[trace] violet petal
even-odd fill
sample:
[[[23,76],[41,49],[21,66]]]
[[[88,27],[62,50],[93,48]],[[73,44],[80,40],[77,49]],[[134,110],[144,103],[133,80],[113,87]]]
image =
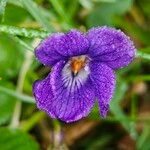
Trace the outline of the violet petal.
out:
[[[51,91],[50,77],[50,73],[46,78],[42,80],[38,80],[34,82],[33,87],[33,94],[35,98],[37,106],[40,110],[42,110],[46,112],[53,118],[55,118],[55,116],[52,111],[49,111],[49,108],[52,102],[53,96],[52,89]]]
[[[130,40],[128,36],[127,36],[121,31],[114,28],[106,27],[96,27],[98,28],[93,28],[89,30],[87,35],[90,42],[89,55],[95,60],[102,62],[104,62],[113,69],[117,69],[128,65],[133,59],[135,56],[135,48],[132,41]]]
[[[66,75],[66,79],[62,74],[62,70],[64,67],[65,63],[63,62],[64,61],[60,62],[55,65],[51,74],[51,78],[50,81],[52,86],[52,90],[54,94],[53,102],[49,111],[53,111],[51,112],[54,113],[57,118],[66,122],[72,122],[80,119],[88,115],[90,111],[94,104],[95,95],[93,90],[91,86],[91,81],[92,80],[88,79],[84,82],[83,83],[81,79],[80,81],[69,78]]]
[[[35,50],[35,54],[39,61],[45,65],[50,66],[52,66],[60,60],[64,60],[69,58],[73,56],[82,55],[86,53],[89,47],[89,43],[84,34],[77,30],[72,30],[65,34],[63,33],[58,33],[50,35],[50,36],[43,40]]]
[[[100,108],[100,112],[102,117],[106,117],[107,113],[109,109],[109,105],[110,101],[112,98],[114,92],[115,86],[115,75],[112,69],[105,64],[103,63],[93,62],[90,64],[91,72],[91,79],[93,82],[93,83],[95,90],[95,94],[98,100],[98,103]]]

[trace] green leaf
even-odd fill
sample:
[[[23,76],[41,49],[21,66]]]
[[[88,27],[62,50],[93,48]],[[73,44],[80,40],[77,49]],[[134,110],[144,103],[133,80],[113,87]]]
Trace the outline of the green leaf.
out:
[[[149,20],[150,18],[150,10],[149,12],[150,8],[150,3],[146,0],[144,0],[140,1],[142,0],[137,0],[137,2],[142,11],[144,11],[144,15],[147,17],[148,17]]]
[[[12,97],[8,95],[4,94],[0,92],[0,125],[8,123],[8,122],[10,119],[12,115],[15,104],[15,99]]]
[[[95,139],[91,144],[90,142],[87,148],[87,150],[95,150],[106,149],[106,145],[108,145],[108,144],[112,138],[112,135],[110,135],[106,134],[101,136],[97,138],[95,138]]]
[[[3,78],[9,78],[14,76],[18,73],[21,66],[21,64],[23,57],[23,51],[20,50],[21,47],[14,42],[11,38],[4,34],[0,34],[0,69],[1,69],[0,73],[0,77]]]
[[[28,18],[28,20],[32,18],[30,17],[29,19],[28,15],[29,17],[29,13],[22,7],[21,7],[14,5],[8,3],[5,11],[5,19],[3,23],[3,24],[12,25],[21,24],[21,23],[26,21]]]
[[[100,5],[96,6],[96,8],[92,11],[94,12],[91,12],[87,19],[87,22],[88,26],[93,27],[91,26],[112,25],[114,24],[114,16],[117,15],[121,15],[125,13],[131,8],[132,4],[132,0],[116,0],[116,2],[112,3],[101,3]]]
[[[39,11],[39,9],[38,5],[31,0],[21,0],[21,1],[25,7],[34,18],[48,31],[53,32],[51,31],[56,31],[54,29],[50,24],[50,23],[41,11]]]
[[[136,24],[130,21],[125,20],[123,17],[116,17],[114,21],[115,26],[122,28],[126,31],[136,39],[139,41],[140,41],[145,45],[149,46],[150,40],[150,34],[149,30],[142,28],[141,28]]]
[[[38,6],[39,11],[44,15],[47,19],[56,20],[56,17],[54,13],[53,12],[46,9],[44,7]],[[19,7],[23,8],[23,3],[22,5],[21,1],[15,0],[8,0],[8,3],[15,5]]]
[[[140,150],[149,150],[150,148],[150,141],[149,143],[150,135],[150,124],[149,123],[145,125],[143,129],[143,131],[139,137],[137,141],[137,149]]]
[[[118,120],[123,126],[130,134],[133,138],[137,138],[137,134],[135,128],[133,126],[133,122],[131,122],[123,111],[120,105],[120,102],[123,98],[127,89],[127,85],[126,82],[124,82],[118,75],[117,80],[116,88],[115,93],[115,94],[110,104],[110,109],[114,116],[116,120]]]
[[[127,117],[122,110],[120,104],[120,102],[124,96],[125,93],[127,89],[127,84],[122,80],[120,79],[122,78],[117,78],[117,81],[115,93],[110,105],[110,109],[114,116],[117,120],[121,120],[123,125],[126,129],[129,129],[129,126],[127,121]]]
[[[16,27],[4,25],[0,25],[0,32],[6,33],[11,35],[20,36],[31,38],[37,38],[35,37],[44,38],[50,34],[50,33],[44,31],[40,31],[31,29],[23,28]]]
[[[74,0],[74,2],[73,0],[71,4],[70,2],[70,5],[68,9],[68,14],[70,18],[73,18],[76,13],[77,13],[77,8],[78,10],[79,6],[78,0]]]
[[[0,92],[0,125],[5,124],[10,120],[12,113],[13,112],[16,100],[15,98],[2,92],[1,90]],[[5,86],[8,85],[6,82],[3,82],[3,84],[1,80],[0,83],[2,85],[6,84],[5,85]]]
[[[3,150],[38,150],[40,149],[38,144],[31,136],[24,132],[17,130],[13,130],[6,128],[0,128],[0,148]]]

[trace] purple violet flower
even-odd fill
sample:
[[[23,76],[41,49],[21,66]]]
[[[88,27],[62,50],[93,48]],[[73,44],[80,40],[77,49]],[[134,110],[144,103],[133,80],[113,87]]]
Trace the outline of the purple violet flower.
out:
[[[109,104],[114,92],[115,86],[115,75],[114,70],[127,66],[134,59],[135,53],[135,48],[132,41],[122,32],[113,28],[107,27],[98,27],[91,29],[85,34],[77,30],[72,30],[65,34],[63,33],[57,33],[53,34],[42,41],[36,49],[35,54],[38,60],[42,63],[47,66],[52,66],[52,71],[45,79],[36,81],[33,86],[33,91],[36,101],[38,108],[45,111],[53,118],[57,118],[63,121],[67,122],[71,122],[76,121],[88,115],[92,108],[96,100],[98,101],[101,116],[105,118],[109,109]]]

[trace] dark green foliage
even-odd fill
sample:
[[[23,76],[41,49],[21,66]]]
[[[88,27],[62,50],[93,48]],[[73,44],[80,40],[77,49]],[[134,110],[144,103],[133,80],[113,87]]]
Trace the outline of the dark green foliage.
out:
[[[75,0],[14,0],[0,0],[0,150],[33,150],[46,149],[53,147],[57,150],[62,148],[65,150],[69,147],[69,149],[74,150],[78,149],[87,150],[111,149],[113,150],[127,148],[127,149],[150,150],[150,130],[149,126],[150,118],[150,88],[149,84],[150,78],[150,27],[150,4],[149,0]],[[97,103],[87,119],[71,124],[64,124],[54,120],[50,119],[43,113],[36,109],[35,102],[32,93],[32,85],[35,80],[39,78],[44,78],[51,70],[39,64],[32,53],[39,41],[54,32],[61,31],[65,32],[72,28],[77,28],[86,32],[90,27],[107,25],[122,29],[134,42],[137,48],[137,59],[129,66],[121,70],[117,71],[117,77],[116,90],[110,106],[110,111],[108,117],[103,119],[99,115]],[[14,118],[19,120],[18,125],[11,123]],[[59,143],[58,134],[66,140]],[[14,117],[14,110],[17,112]],[[21,104],[21,108],[17,106]]]
[[[18,130],[13,130],[5,128],[0,128],[0,136],[1,134],[0,141],[0,147],[4,150],[14,150],[12,149],[19,150],[39,150],[39,146],[38,145],[31,136],[30,136],[26,133],[22,132]]]

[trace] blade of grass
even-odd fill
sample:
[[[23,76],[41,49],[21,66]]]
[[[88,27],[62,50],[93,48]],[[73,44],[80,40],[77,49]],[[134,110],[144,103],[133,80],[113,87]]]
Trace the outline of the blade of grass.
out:
[[[136,95],[132,94],[131,101],[131,114],[130,115],[132,119],[133,117],[133,120],[131,123],[130,124],[130,131],[132,132],[130,132],[132,135],[133,138],[134,136],[137,140],[138,135],[137,137],[136,128],[136,121],[135,122],[134,120],[136,120],[137,117],[138,117],[137,112],[137,100]]]
[[[46,17],[47,17],[47,19],[57,20],[56,19],[56,18],[55,14],[51,11],[51,12],[44,8],[40,6],[38,6],[39,11]],[[15,5],[19,7],[22,7],[23,9],[23,5],[20,1],[16,0],[8,0],[8,3]]]
[[[55,29],[50,25],[50,21],[48,20],[47,19],[41,11],[39,11],[39,9],[38,5],[31,0],[21,0],[22,3],[32,16],[43,26],[46,30],[50,32],[55,31]]]
[[[119,121],[125,129],[129,132],[133,139],[136,139],[137,137],[137,133],[135,129],[133,127],[133,122],[129,122],[128,118],[123,111],[121,107],[119,101],[120,103],[120,101],[123,97],[127,89],[127,85],[123,80],[122,82],[121,78],[117,77],[117,84],[118,82],[115,94],[111,102],[110,109],[113,114],[115,118],[115,119],[119,120]]]
[[[40,31],[31,29],[16,27],[4,25],[0,25],[0,32],[6,33],[12,35],[17,36],[21,36],[30,38],[34,38],[38,37],[40,38],[44,38],[50,34],[51,33],[49,33],[45,31]]]
[[[121,119],[121,122],[124,127],[128,130],[129,130],[129,126],[127,120],[128,120],[121,108],[119,104],[119,102],[124,95],[127,89],[127,87],[126,83],[122,83],[120,87],[120,85],[117,86],[115,94],[116,93],[118,93],[114,95],[114,97],[111,102],[110,108],[111,112],[115,115],[114,116],[117,120]]]
[[[148,150],[150,147],[149,138],[150,140],[150,120],[147,124],[146,123],[142,133],[139,137],[137,141],[137,149],[140,150]]]
[[[71,20],[71,19],[68,14],[67,14],[63,5],[62,1],[53,0],[49,0],[53,6],[55,10],[67,24],[69,27],[70,25],[70,29],[72,27],[73,23]]]
[[[27,73],[32,63],[33,54],[31,52],[27,51],[26,51],[24,60],[20,69],[17,81],[16,91],[19,93],[22,93],[25,79]],[[17,100],[14,108],[13,114],[11,119],[10,126],[12,128],[16,128],[18,127],[20,123],[20,119],[22,110],[22,102],[19,100]]]
[[[115,25],[122,28],[126,31],[131,35],[135,37],[135,39],[138,39],[139,40],[144,44],[148,46],[149,46],[150,40],[150,34],[148,30],[145,30],[141,28],[137,25],[133,23],[123,19],[124,18],[119,17],[115,17],[114,20]]]
[[[46,116],[44,112],[39,111],[35,113],[34,113],[31,118],[27,119],[28,120],[23,121],[20,127],[22,130],[26,132],[30,130],[40,121],[42,120],[40,119],[42,119]]]
[[[22,3],[20,1],[16,0],[8,0],[8,3],[10,3],[17,6],[22,7],[23,7]]]
[[[131,75],[133,76],[129,76],[127,80],[127,82],[134,82],[137,81],[135,82],[142,81],[150,81],[150,75],[141,75],[135,76]]]
[[[79,6],[78,0],[74,0],[74,2],[73,0],[68,9],[69,14],[68,12],[68,14],[71,19],[75,14]]]
[[[18,43],[28,50],[32,52],[34,51],[34,48],[32,46],[28,46],[28,44],[27,44],[22,40],[16,36],[14,36],[13,39]]]
[[[34,98],[31,97],[27,95],[19,93],[11,89],[9,89],[5,87],[0,86],[0,91],[14,97],[24,102],[34,104],[35,102]]]

